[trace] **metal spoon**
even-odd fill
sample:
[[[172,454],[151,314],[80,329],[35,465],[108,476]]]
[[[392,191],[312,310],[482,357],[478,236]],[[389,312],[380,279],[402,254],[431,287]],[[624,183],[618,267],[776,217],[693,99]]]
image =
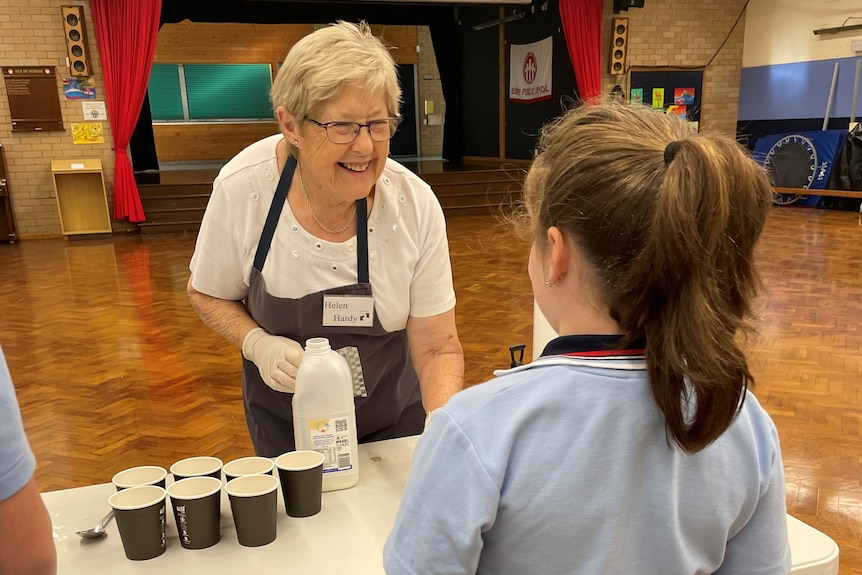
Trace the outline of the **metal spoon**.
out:
[[[76,532],[76,534],[85,539],[94,539],[99,538],[107,534],[105,528],[106,526],[114,516],[114,511],[112,508],[93,528]]]

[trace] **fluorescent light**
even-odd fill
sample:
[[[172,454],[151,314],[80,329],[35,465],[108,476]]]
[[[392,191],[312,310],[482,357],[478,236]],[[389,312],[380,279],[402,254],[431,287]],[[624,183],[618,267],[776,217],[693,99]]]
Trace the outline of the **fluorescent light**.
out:
[[[843,26],[813,30],[813,35],[829,34],[833,34],[841,32],[856,30],[862,30],[862,24],[857,25]]]

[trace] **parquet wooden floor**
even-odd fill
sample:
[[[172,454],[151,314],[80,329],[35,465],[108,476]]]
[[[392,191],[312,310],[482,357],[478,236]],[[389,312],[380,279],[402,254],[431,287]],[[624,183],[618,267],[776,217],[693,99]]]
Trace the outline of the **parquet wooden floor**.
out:
[[[0,246],[0,340],[12,372],[30,441],[38,459],[37,480],[44,491],[109,481],[114,472],[132,465],[149,463],[165,466],[188,455],[211,454],[226,460],[251,453],[241,404],[239,352],[206,329],[194,314],[185,295],[188,261],[194,246],[194,235],[127,236],[104,240],[35,240]],[[841,573],[862,575],[862,443],[860,439],[862,280],[862,220],[858,214],[789,207],[774,209],[760,247],[760,267],[766,289],[760,300],[761,334],[751,347],[757,395],[775,420],[781,436],[787,479],[788,512],[835,538],[841,548]],[[485,381],[494,368],[509,366],[508,346],[526,342],[528,359],[532,354],[532,298],[526,272],[527,248],[489,216],[450,217],[449,230],[458,305],[458,325],[466,356],[468,384]]]

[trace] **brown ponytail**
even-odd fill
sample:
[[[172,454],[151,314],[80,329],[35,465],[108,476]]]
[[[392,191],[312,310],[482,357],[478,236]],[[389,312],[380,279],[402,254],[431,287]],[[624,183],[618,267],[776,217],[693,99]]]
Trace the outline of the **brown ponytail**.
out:
[[[610,105],[575,108],[543,131],[538,156],[525,187],[525,202],[532,237],[540,242],[549,226],[557,226],[570,236],[594,266],[610,313],[625,334],[623,345],[645,336],[649,381],[655,402],[664,415],[668,433],[685,451],[696,452],[711,443],[727,429],[741,406],[745,390],[754,382],[736,335],[747,330],[758,283],[753,261],[754,248],[771,205],[771,189],[765,173],[735,142],[722,136],[694,134],[683,122],[640,106]]]

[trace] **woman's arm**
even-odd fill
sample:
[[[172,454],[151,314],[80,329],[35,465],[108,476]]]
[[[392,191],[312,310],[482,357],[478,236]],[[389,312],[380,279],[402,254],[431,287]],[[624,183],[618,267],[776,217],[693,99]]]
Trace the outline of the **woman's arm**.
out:
[[[258,327],[257,323],[251,318],[242,302],[219,299],[199,292],[193,286],[193,277],[190,277],[187,286],[187,293],[193,308],[206,325],[229,342],[241,349],[245,337],[250,330]]]
[[[457,335],[454,308],[441,314],[427,317],[409,317],[407,324],[407,333],[413,364],[419,378],[424,409],[429,413],[445,404],[448,399],[463,388],[464,378],[464,369],[463,350]]]
[[[304,353],[300,343],[288,338],[270,334],[258,325],[250,315],[242,302],[220,299],[199,292],[193,286],[191,277],[187,285],[187,293],[193,307],[206,325],[242,351],[243,356],[257,366],[263,382],[277,392],[290,393],[295,392],[295,378]]]

